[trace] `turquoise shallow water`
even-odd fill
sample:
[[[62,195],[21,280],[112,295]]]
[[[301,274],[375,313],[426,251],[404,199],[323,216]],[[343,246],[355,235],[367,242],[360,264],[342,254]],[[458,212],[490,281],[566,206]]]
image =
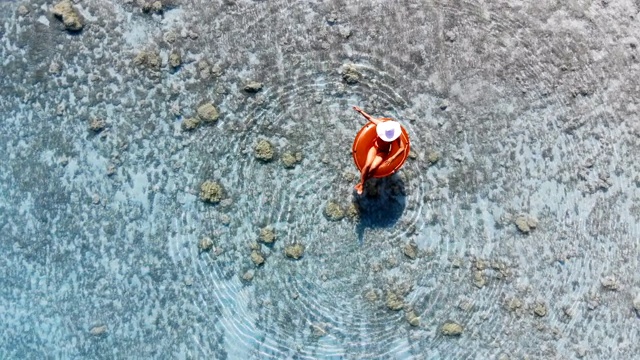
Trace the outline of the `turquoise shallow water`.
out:
[[[388,2],[181,1],[152,3],[125,1],[79,1],[68,4],[84,26],[71,33],[53,12],[53,2],[0,2],[0,265],[0,358],[431,359],[470,359],[635,358],[639,353],[638,204],[636,87],[636,5],[575,2],[564,4],[481,3],[424,1]],[[370,182],[364,197],[353,194],[358,174],[351,156],[351,143],[365,120],[351,109],[356,104],[375,116],[390,116],[404,124],[411,138],[412,154],[399,174]],[[209,179],[222,187],[220,202],[203,202],[200,186]],[[271,144],[273,159],[264,162],[255,151],[264,140]],[[212,104],[219,116],[207,123],[201,105]],[[297,260],[285,255],[292,245],[303,245],[304,255]],[[253,80],[263,85],[256,93],[244,87]],[[195,129],[186,129],[198,115],[202,119]],[[264,243],[270,230],[276,235],[274,243]]]

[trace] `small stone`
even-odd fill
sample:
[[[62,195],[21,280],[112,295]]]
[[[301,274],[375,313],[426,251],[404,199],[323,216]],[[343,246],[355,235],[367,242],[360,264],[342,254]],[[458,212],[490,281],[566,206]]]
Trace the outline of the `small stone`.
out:
[[[274,230],[270,227],[269,226],[265,227],[260,230],[260,234],[259,236],[261,241],[265,243],[270,244],[274,242],[276,238]]]
[[[404,245],[404,255],[409,258],[413,260],[415,260],[417,257],[418,248],[415,242],[410,242]]]
[[[259,140],[254,150],[255,157],[260,161],[267,162],[271,161],[274,157],[275,152],[274,147],[269,141],[263,139]]]
[[[394,292],[392,291],[388,291],[386,295],[386,306],[391,310],[397,311],[401,310],[404,306],[404,304],[403,299]]]
[[[162,12],[163,8],[163,6],[161,2],[160,1],[156,1],[151,4],[151,9],[152,11],[157,13]]]
[[[95,118],[90,121],[89,129],[92,131],[97,133],[100,132],[105,129],[106,125],[105,121],[101,119],[97,119]]]
[[[302,153],[298,152],[294,154],[295,153],[289,152],[285,152],[282,156],[282,161],[285,168],[290,169],[294,168],[302,159]]]
[[[345,40],[352,36],[352,31],[350,27],[345,26],[341,26],[339,30],[339,35]]]
[[[167,31],[169,32],[165,33],[163,37],[164,41],[170,44],[172,44],[176,42],[177,38],[177,34],[173,31]]]
[[[183,120],[181,124],[181,128],[185,131],[191,131],[195,129],[199,126],[200,121],[196,118],[187,118]]]
[[[338,221],[343,219],[345,215],[345,212],[343,208],[337,203],[333,201],[329,201],[325,207],[323,212],[325,217],[326,218],[331,221]]]
[[[515,220],[515,224],[517,227],[521,232],[526,234],[537,227],[538,221],[536,218],[529,215],[523,214],[517,216]]]
[[[487,269],[488,265],[487,261],[481,259],[477,259],[474,261],[474,265],[475,269],[481,271]]]
[[[142,52],[137,53],[133,60],[133,64],[137,66],[141,66],[146,64],[146,60],[147,54],[145,51],[140,51]]]
[[[352,85],[358,83],[360,80],[362,75],[358,72],[356,67],[352,64],[347,64],[349,65],[345,65],[341,73],[342,75],[342,79],[348,84]]]
[[[349,183],[355,180],[357,175],[351,172],[344,172],[342,175],[342,179],[347,182]]]
[[[252,261],[253,261],[255,265],[259,266],[263,264],[264,264],[265,260],[263,255],[261,252],[254,250],[253,252],[252,250],[250,257]]]
[[[249,282],[253,280],[254,276],[254,271],[250,270],[248,270],[242,275],[242,279],[245,281]]]
[[[219,119],[219,114],[217,110],[213,104],[209,102],[207,102],[198,107],[197,111],[197,115],[199,119],[205,122],[210,123],[214,122]]]
[[[439,106],[440,110],[444,111],[445,110],[449,107],[449,102],[447,100],[443,100],[441,101]]]
[[[534,314],[540,317],[543,317],[547,315],[547,308],[544,302],[537,302],[534,307]]]
[[[485,286],[487,281],[485,277],[482,272],[483,271],[474,271],[474,276],[473,283],[476,287],[481,288]]]
[[[214,244],[211,238],[209,237],[203,237],[203,238],[199,240],[198,245],[200,252],[206,252],[210,251],[213,247]]]
[[[297,243],[295,244],[285,246],[284,252],[286,256],[290,258],[297,259],[301,258],[303,256],[305,248],[302,244]]]
[[[48,72],[53,75],[59,75],[61,72],[61,65],[57,62],[53,61],[55,62],[51,62],[48,69]]]
[[[327,333],[326,326],[327,325],[322,323],[318,323],[316,324],[312,324],[310,325],[313,337],[322,337],[326,335]]]
[[[200,199],[206,202],[213,203],[217,203],[221,201],[223,196],[223,190],[222,186],[218,183],[211,180],[207,180],[201,184]]]
[[[20,5],[17,10],[18,15],[22,16],[26,16],[30,11],[25,5]]]
[[[633,308],[636,313],[637,316],[640,317],[640,295],[633,300],[633,305],[632,303]]]
[[[146,1],[141,5],[141,10],[145,13],[154,13],[158,14],[163,12],[163,6],[161,1]]]
[[[116,166],[113,164],[109,164],[107,165],[106,174],[107,176],[111,176],[115,174],[116,172]]]
[[[612,276],[607,276],[602,279],[601,280],[601,285],[606,289],[612,291],[617,291],[619,288],[619,282],[618,282],[616,277],[611,275]]]
[[[464,264],[464,262],[462,258],[456,257],[451,260],[451,266],[454,268],[461,268]]]
[[[206,80],[211,76],[211,69],[209,65],[206,61],[203,60],[198,63],[198,72],[201,79]]]
[[[71,1],[67,0],[63,0],[57,4],[53,7],[52,12],[58,19],[62,20],[66,30],[71,31],[78,31],[82,30],[83,26],[82,19],[79,14],[72,5]]]
[[[263,88],[263,84],[260,82],[255,81],[251,81],[244,85],[243,89],[245,92],[252,93],[256,93],[262,89]]]
[[[148,51],[147,53],[146,51],[145,65],[149,68],[156,71],[160,70],[162,66],[162,59],[157,51]]]
[[[105,325],[99,325],[101,326],[96,326],[92,327],[89,331],[91,335],[95,336],[99,336],[104,335],[107,331],[107,326]]]
[[[445,39],[449,42],[454,42],[456,38],[456,34],[452,31],[451,32],[450,30],[445,32]]]
[[[590,310],[594,310],[598,308],[600,306],[601,302],[601,298],[598,292],[591,291],[590,292],[587,296],[586,300],[587,304],[587,309]]]
[[[405,316],[410,325],[416,327],[420,325],[420,319],[417,315],[414,310],[410,310],[412,311],[408,311]]]
[[[182,59],[180,53],[176,51],[174,51],[170,53],[169,58],[169,64],[171,68],[178,68],[182,63]]]
[[[360,216],[360,210],[359,206],[355,203],[351,202],[347,207],[346,211],[346,215],[349,220],[354,221],[358,220]]]
[[[521,308],[522,308],[523,304],[521,300],[519,298],[515,297],[509,299],[506,304],[506,308],[510,311],[515,311]]]
[[[100,199],[99,195],[95,194],[93,194],[92,198],[92,202],[95,206],[96,205],[100,203]]]
[[[367,300],[371,302],[375,302],[377,299],[377,295],[376,291],[372,289],[365,293],[365,295],[364,295]]]
[[[326,20],[329,25],[335,25],[338,21],[338,16],[336,13],[332,13],[326,17]]]
[[[427,158],[428,162],[432,165],[439,161],[440,157],[440,155],[438,152],[434,151],[429,151]]]
[[[441,328],[441,332],[443,335],[450,336],[460,336],[462,333],[464,329],[461,325],[455,322],[451,321],[448,321],[443,324]]]
[[[469,299],[462,299],[458,305],[459,308],[464,311],[468,312],[472,310],[474,306],[472,301]]]
[[[575,315],[575,310],[570,306],[563,306],[562,310],[563,310],[564,315],[569,318],[573,318]]]

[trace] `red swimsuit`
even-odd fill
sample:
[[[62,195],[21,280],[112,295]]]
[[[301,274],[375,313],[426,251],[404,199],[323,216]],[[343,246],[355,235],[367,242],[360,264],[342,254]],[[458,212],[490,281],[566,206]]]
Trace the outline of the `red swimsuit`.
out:
[[[383,140],[378,137],[377,136],[374,142],[374,146],[377,148],[377,152],[380,153],[386,154],[390,153],[393,142],[387,142]]]

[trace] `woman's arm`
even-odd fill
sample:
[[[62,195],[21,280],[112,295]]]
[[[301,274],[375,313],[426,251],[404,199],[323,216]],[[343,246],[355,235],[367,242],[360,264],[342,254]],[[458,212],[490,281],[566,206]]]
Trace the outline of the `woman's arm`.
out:
[[[365,112],[360,108],[357,106],[353,106],[353,109],[360,113],[363,116],[369,121],[372,122],[377,125],[382,121],[376,118],[374,118]]]
[[[402,135],[394,142],[397,142],[399,146],[397,150],[391,156],[387,158],[384,163],[387,165],[394,161],[395,159],[403,153],[406,147],[406,145],[402,139]]]

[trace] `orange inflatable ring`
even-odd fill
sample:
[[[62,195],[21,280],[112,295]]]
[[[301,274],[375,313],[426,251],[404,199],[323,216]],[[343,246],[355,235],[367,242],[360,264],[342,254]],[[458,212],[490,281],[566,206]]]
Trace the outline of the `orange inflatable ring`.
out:
[[[352,155],[355,163],[359,170],[361,171],[365,164],[369,149],[372,147],[377,136],[376,129],[376,125],[369,121],[365,126],[360,129],[355,138],[352,148]],[[402,154],[397,157],[391,164],[378,167],[371,177],[378,178],[382,178],[394,174],[405,163],[410,151],[410,144],[408,134],[403,126],[400,127],[402,131],[401,136],[406,146]],[[394,142],[391,149],[390,154],[392,154],[398,149]]]

